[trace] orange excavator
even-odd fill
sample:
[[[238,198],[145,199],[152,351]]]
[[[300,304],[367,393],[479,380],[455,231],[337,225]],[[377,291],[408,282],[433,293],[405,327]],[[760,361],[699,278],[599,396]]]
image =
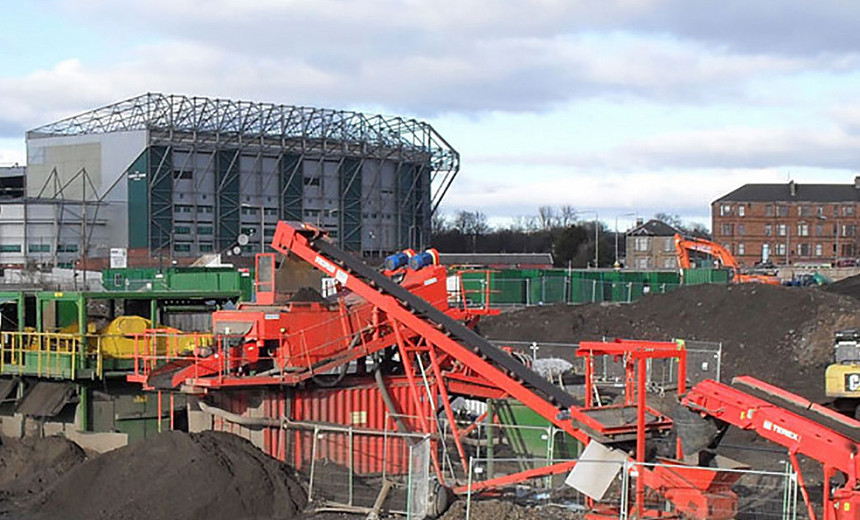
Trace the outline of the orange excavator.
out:
[[[674,239],[679,269],[686,269],[691,267],[689,252],[693,251],[702,253],[714,257],[720,265],[731,270],[733,283],[763,283],[775,285],[781,285],[777,276],[761,274],[750,274],[742,273],[738,262],[728,250],[716,243],[700,238],[686,238],[676,233]]]

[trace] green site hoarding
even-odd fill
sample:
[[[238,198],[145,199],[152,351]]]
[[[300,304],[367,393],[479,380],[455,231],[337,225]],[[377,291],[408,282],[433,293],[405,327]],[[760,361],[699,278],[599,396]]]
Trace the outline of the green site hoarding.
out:
[[[633,302],[647,294],[665,293],[684,285],[711,283],[723,284],[728,283],[728,271],[716,269],[686,269],[682,277],[681,272],[673,271],[584,270],[550,269],[504,269],[491,271],[489,278],[489,297],[491,305],[524,305],[566,303],[577,304],[595,302]],[[462,271],[462,283],[467,300],[474,304],[484,304],[487,296],[487,272],[483,270]]]

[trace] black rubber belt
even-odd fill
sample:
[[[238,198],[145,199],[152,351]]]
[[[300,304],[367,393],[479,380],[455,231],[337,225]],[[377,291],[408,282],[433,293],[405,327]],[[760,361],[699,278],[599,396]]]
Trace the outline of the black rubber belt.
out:
[[[792,401],[770,393],[757,387],[749,385],[742,381],[733,381],[732,386],[741,387],[743,391],[767,402],[796,414],[817,423],[842,435],[856,443],[860,443],[860,429],[851,426],[840,422],[826,415],[809,408],[804,407]]]
[[[544,394],[549,401],[560,407],[566,409],[576,404],[574,397],[541,376],[467,327],[448,316],[424,300],[405,289],[352,255],[341,250],[322,237],[313,241],[313,246],[323,254],[337,261],[340,265],[380,290],[399,300],[403,306],[415,314],[440,326],[442,330],[462,344],[485,356],[499,367],[509,372],[533,388]]]

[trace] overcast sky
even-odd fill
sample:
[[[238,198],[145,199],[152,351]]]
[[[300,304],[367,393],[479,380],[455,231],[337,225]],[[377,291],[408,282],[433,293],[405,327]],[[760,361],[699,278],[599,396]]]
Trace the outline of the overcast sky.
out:
[[[0,164],[25,163],[24,133],[27,129],[148,91],[358,110],[409,116],[427,121],[461,153],[462,168],[443,205],[444,212],[480,209],[496,220],[535,213],[537,206],[569,204],[609,222],[626,212],[648,217],[660,211],[707,223],[711,201],[746,182],[853,182],[860,145],[860,3],[855,0],[721,0],[534,0],[403,0],[146,0],[58,0],[4,3],[0,20]]]

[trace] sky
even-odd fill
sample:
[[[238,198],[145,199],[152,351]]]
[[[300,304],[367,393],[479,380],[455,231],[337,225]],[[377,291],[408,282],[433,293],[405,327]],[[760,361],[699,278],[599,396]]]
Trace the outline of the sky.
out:
[[[444,214],[480,210],[498,225],[536,212],[543,205],[573,205],[585,220],[598,217],[609,225],[663,212],[708,225],[711,201],[749,182],[850,183],[858,171],[860,145],[860,3],[855,0],[725,0],[718,2],[699,0],[206,0],[38,0],[2,3],[0,21],[0,165],[26,162],[25,130],[149,91],[363,111],[413,117],[431,124],[461,155],[461,168],[441,207]]]

